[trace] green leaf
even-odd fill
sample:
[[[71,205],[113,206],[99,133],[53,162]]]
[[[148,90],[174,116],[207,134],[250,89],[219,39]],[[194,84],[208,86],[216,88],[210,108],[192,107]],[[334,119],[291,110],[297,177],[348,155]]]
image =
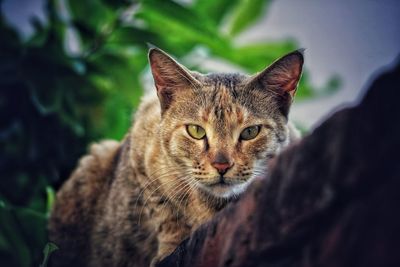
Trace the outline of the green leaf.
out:
[[[93,57],[91,63],[96,66],[98,74],[89,77],[100,88],[107,90],[108,95],[103,107],[103,112],[100,118],[96,119],[98,122],[97,124],[101,130],[103,137],[118,139],[122,138],[128,129],[131,123],[131,115],[133,107],[137,105],[142,93],[141,74],[143,70],[147,65],[147,49],[132,47],[121,46],[112,44],[105,46],[100,53]]]
[[[55,200],[55,193],[54,189],[50,186],[48,186],[46,187],[47,203],[47,214],[48,216],[54,204]]]
[[[161,43],[163,42],[159,35],[155,34],[155,33],[145,29],[141,29],[133,26],[123,26],[117,28],[110,36],[106,44],[115,44],[126,47],[139,45],[143,48],[147,49],[149,43],[153,44],[157,43]]]
[[[176,23],[181,24],[194,31],[209,35],[213,35],[217,32],[214,26],[207,17],[202,17],[196,10],[188,8],[170,0],[165,0],[161,1],[155,0],[145,0],[142,4],[142,11],[147,12],[156,13],[166,18],[171,21],[175,21]],[[163,30],[166,30],[165,25],[162,26]],[[164,34],[168,34],[167,32]]]
[[[297,89],[295,99],[300,101],[306,99],[316,96],[317,93],[315,89],[311,84],[308,71],[307,70],[303,70],[303,73]]]
[[[321,91],[321,94],[326,95],[330,95],[338,91],[342,86],[342,79],[337,75],[333,75],[319,91]]]
[[[230,36],[234,36],[240,33],[259,19],[262,15],[266,13],[268,5],[272,2],[269,0],[243,0],[238,2],[233,12],[232,17],[229,24],[229,32]]]
[[[40,267],[47,267],[48,261],[50,257],[53,252],[59,249],[59,247],[55,244],[51,242],[48,242],[45,246],[44,251],[43,249],[44,258],[42,264],[41,263]]]
[[[2,242],[6,244],[7,250],[1,252],[9,255],[15,265],[12,266],[32,266],[32,263],[37,261],[40,257],[38,253],[37,246],[43,246],[46,238],[46,226],[47,220],[45,214],[29,208],[15,206],[11,205],[4,201],[0,201],[0,225]]]
[[[119,13],[109,8],[100,1],[98,0],[87,0],[83,1],[79,0],[68,0],[67,4],[69,8],[71,19],[73,21],[81,23],[82,27],[85,25],[87,29],[91,29],[95,32],[101,32],[107,30],[108,27],[111,27]]]
[[[233,63],[245,69],[251,73],[262,71],[266,67],[274,61],[280,57],[296,49],[297,47],[296,43],[292,40],[285,40],[281,41],[264,43],[257,43],[238,47],[234,47],[231,51],[227,50],[222,51],[222,53],[218,53],[217,55],[228,60]]]
[[[206,16],[202,16],[194,10],[182,6],[172,1],[167,0],[163,1],[148,0],[143,2],[143,4],[135,15],[135,19],[140,19],[150,31],[156,33],[171,46],[171,51],[175,51],[175,54],[185,54],[190,51],[193,47],[202,44],[207,46],[216,51],[222,51],[230,45],[228,41],[215,27],[213,22]]]
[[[196,1],[195,1],[193,9],[205,16],[206,16],[211,20],[213,21],[216,27],[221,26],[220,24],[226,16],[228,14],[229,14],[236,5],[241,0],[228,0],[210,1],[198,0]]]
[[[134,0],[102,0],[103,3],[109,6],[114,9],[126,8],[134,2]]]

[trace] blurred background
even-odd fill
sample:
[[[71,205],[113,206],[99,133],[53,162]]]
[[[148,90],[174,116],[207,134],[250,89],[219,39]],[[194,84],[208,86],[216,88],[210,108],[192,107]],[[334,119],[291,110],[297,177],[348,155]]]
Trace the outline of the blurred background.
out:
[[[305,46],[306,68],[291,113],[292,119],[305,132],[311,130],[334,109],[355,101],[369,81],[381,67],[390,64],[400,52],[400,3],[396,0],[304,1],[272,0],[144,0],[140,1],[114,0],[0,0],[0,244],[0,266],[39,266],[43,261],[43,249],[46,243],[46,223],[49,210],[54,200],[54,193],[68,176],[90,142],[106,138],[121,139],[131,124],[131,117],[144,91],[153,89],[147,58],[148,43],[161,47],[188,67],[202,72],[221,71],[255,73],[286,53]]]

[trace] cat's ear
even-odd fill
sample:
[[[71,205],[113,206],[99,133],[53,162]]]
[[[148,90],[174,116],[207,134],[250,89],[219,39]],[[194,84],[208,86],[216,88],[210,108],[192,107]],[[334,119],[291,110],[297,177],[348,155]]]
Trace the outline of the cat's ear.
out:
[[[251,79],[252,85],[268,92],[275,94],[282,107],[282,110],[287,113],[296,92],[298,83],[301,77],[304,60],[303,54],[305,49],[300,49],[286,55],[277,60],[260,73]]]
[[[199,82],[192,76],[189,70],[188,70],[177,62],[166,53],[161,50],[157,48],[151,48],[149,51],[149,60],[152,73],[154,80],[155,85],[160,102],[162,112],[168,109],[171,104],[173,100],[175,95],[179,93],[181,90],[185,90],[199,86]]]

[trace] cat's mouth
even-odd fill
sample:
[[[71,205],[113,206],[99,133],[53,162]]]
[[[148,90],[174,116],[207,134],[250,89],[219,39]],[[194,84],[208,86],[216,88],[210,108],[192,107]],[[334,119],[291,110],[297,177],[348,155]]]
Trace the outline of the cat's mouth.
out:
[[[230,196],[239,194],[243,192],[247,184],[247,182],[227,177],[219,176],[212,180],[214,181],[203,182],[201,183],[203,189],[212,194],[221,197],[230,197]]]
[[[234,179],[236,178],[227,177],[220,175],[222,176],[218,176],[214,177],[211,181],[202,181],[202,184],[209,187],[218,186],[232,186],[237,185],[243,183],[243,181],[242,180]]]

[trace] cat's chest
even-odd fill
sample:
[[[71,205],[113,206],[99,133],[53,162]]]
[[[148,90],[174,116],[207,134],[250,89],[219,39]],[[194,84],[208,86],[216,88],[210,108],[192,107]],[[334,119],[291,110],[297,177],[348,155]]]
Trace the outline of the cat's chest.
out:
[[[192,231],[209,220],[215,215],[216,211],[212,209],[210,209],[208,205],[197,198],[194,198],[190,204],[190,208],[188,209],[187,210],[185,215],[187,222],[191,227]]]

